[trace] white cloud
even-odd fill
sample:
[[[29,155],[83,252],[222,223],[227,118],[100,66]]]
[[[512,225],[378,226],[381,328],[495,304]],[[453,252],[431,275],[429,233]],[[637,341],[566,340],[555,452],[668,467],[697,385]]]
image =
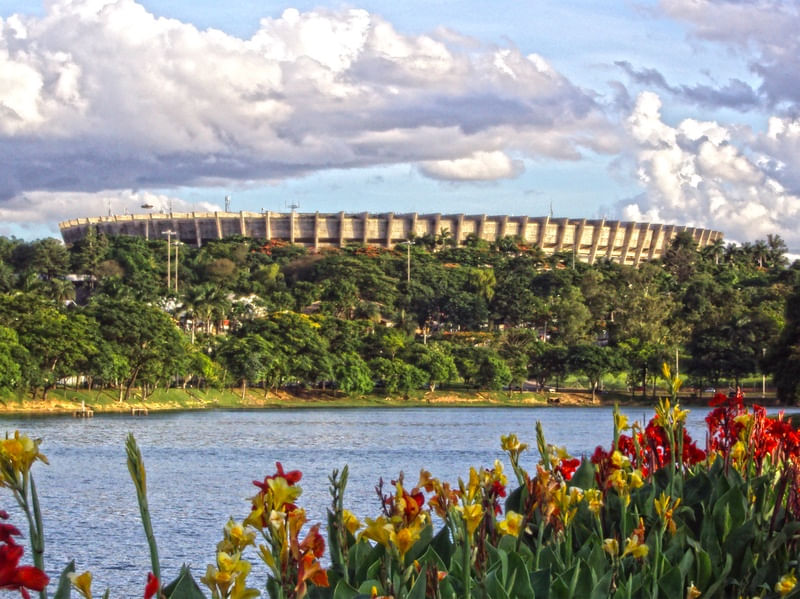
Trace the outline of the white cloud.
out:
[[[278,18],[265,18],[251,39],[241,39],[214,29],[200,31],[193,25],[152,15],[133,0],[53,0],[41,18],[16,15],[0,21],[0,153],[13,159],[0,161],[0,199],[20,198],[30,191],[81,191],[177,186],[238,181],[268,181],[325,169],[422,162],[420,170],[433,176],[459,179],[471,168],[477,178],[512,177],[520,167],[502,156],[507,152],[533,157],[579,158],[584,147],[603,152],[615,149],[618,136],[591,95],[573,84],[538,55],[524,55],[514,48],[488,46],[443,29],[427,35],[403,35],[380,17],[361,10],[299,12],[289,8]]]
[[[513,160],[500,150],[492,152],[476,152],[468,157],[451,160],[422,162],[419,169],[428,176],[435,178],[449,180],[476,181],[491,180],[518,176],[524,169],[522,162]]]
[[[800,245],[800,196],[786,189],[765,166],[770,162],[752,151],[746,141],[755,137],[717,123],[687,119],[673,127],[663,122],[660,112],[660,99],[654,93],[642,93],[626,125],[635,147],[634,151],[640,182],[645,190],[641,196],[619,205],[625,219],[685,224],[722,230],[730,238],[743,241],[778,233],[792,246]],[[773,139],[777,140],[789,130],[785,124],[775,122],[770,130]]]
[[[7,224],[27,224],[64,221],[77,217],[104,215],[110,212],[117,215],[153,212],[193,212],[220,211],[223,207],[207,202],[191,203],[179,198],[145,191],[121,190],[107,190],[93,193],[77,192],[55,192],[33,191],[18,195],[0,205],[0,222]]]

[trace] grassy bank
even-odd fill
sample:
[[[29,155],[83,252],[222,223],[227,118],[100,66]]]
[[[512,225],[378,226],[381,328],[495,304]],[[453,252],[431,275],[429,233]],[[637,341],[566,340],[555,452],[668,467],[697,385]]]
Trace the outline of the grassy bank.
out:
[[[590,392],[572,390],[547,393],[508,391],[468,390],[438,390],[433,392],[418,390],[406,396],[375,393],[363,396],[342,394],[337,392],[305,389],[264,393],[263,389],[248,389],[242,398],[241,389],[227,390],[212,389],[203,390],[191,389],[158,390],[144,400],[138,391],[127,401],[119,401],[117,392],[109,389],[98,391],[59,389],[51,391],[46,400],[31,398],[30,394],[0,396],[0,414],[70,414],[85,408],[97,413],[127,413],[139,409],[151,411],[223,409],[267,409],[333,407],[349,408],[360,407],[500,407],[529,407],[555,405],[580,406],[593,406],[614,404],[648,406],[655,402],[650,398],[642,399],[638,394],[634,399],[627,392],[609,392],[597,396],[593,403]],[[695,398],[688,394],[680,398],[683,405],[706,405],[709,397]],[[775,400],[771,398],[764,402],[769,405]]]
[[[66,389],[58,389],[50,392],[46,400],[31,398],[29,394],[4,396],[0,400],[0,414],[48,414],[71,413],[86,408],[98,413],[125,413],[144,408],[149,411],[223,409],[346,407],[365,407],[466,406],[474,407],[489,406],[545,406],[557,399],[559,405],[593,405],[589,393],[543,393],[508,391],[447,390],[430,392],[420,390],[406,396],[387,396],[379,393],[362,396],[350,396],[330,391],[306,390],[270,392],[266,394],[260,389],[248,390],[242,398],[241,390],[216,390],[180,389],[158,390],[144,400],[138,392],[127,401],[120,402],[114,390],[93,391]],[[625,401],[628,397],[613,397]]]

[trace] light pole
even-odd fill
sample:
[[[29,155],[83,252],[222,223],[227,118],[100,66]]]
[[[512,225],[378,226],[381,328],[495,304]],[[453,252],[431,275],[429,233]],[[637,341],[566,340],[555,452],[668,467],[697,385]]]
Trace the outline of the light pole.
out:
[[[178,234],[174,231],[170,229],[163,232],[163,234],[167,235],[167,288],[169,292],[171,289],[171,236]]]
[[[175,282],[174,288],[177,296],[178,290],[178,284],[179,276],[178,278],[179,264],[179,246],[183,244],[179,241],[177,239],[174,243],[175,249],[175,271],[174,276]]]
[[[765,375],[763,362],[765,358],[765,356],[766,348],[762,347],[762,363],[761,367],[762,371],[762,398],[763,400],[766,396],[765,390],[766,388],[765,383],[766,379]]]
[[[400,242],[396,245],[405,245],[407,249],[407,284],[410,294],[410,283],[411,279],[410,274],[411,263],[410,256],[410,248],[414,242],[410,240]]]

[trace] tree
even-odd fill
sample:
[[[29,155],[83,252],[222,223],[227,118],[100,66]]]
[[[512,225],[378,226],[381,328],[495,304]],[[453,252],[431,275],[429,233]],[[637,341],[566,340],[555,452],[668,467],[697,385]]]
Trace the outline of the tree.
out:
[[[265,380],[268,376],[273,366],[274,347],[259,335],[250,333],[241,337],[229,336],[222,343],[217,354],[224,365],[233,376],[241,382],[241,398],[245,398],[247,383],[251,381],[256,384]],[[265,394],[267,389],[265,384]]]
[[[101,336],[108,342],[113,352],[124,358],[126,370],[122,376],[123,385],[120,389],[120,400],[127,401],[131,391],[139,376],[145,369],[161,373],[161,377],[168,377],[176,371],[185,353],[180,333],[168,315],[161,310],[146,303],[127,298],[119,299],[99,298],[90,305],[89,311],[99,324]]]
[[[17,387],[22,382],[22,372],[21,367],[17,360],[17,356],[25,349],[18,343],[18,336],[14,330],[0,325],[0,391],[7,392]]]
[[[374,387],[374,383],[371,370],[367,363],[356,353],[352,352],[347,352],[339,356],[333,368],[334,378],[339,389],[343,392],[349,394],[353,393],[364,394],[371,392]]]
[[[778,399],[785,405],[800,405],[800,290],[796,290],[787,300],[786,311],[786,324],[777,342],[769,349],[764,362],[765,370],[773,376]]]
[[[397,358],[390,359],[379,357],[370,361],[369,365],[375,379],[380,380],[387,393],[394,393],[401,392],[406,395],[411,391],[418,388],[426,383],[427,377],[426,373],[420,369]]]
[[[622,369],[622,365],[617,353],[614,349],[587,343],[583,343],[569,347],[568,352],[568,361],[570,368],[573,372],[581,373],[589,379],[593,402],[595,401],[597,389],[602,381],[603,376]]]
[[[415,365],[427,374],[428,387],[431,392],[435,391],[437,385],[453,381],[458,375],[458,371],[454,360],[452,356],[445,345],[441,343],[433,343],[428,345],[418,346],[415,356]]]
[[[539,343],[537,333],[531,329],[511,328],[503,331],[498,343],[498,352],[505,361],[509,368],[512,376],[511,382],[522,390],[523,385],[528,377],[533,345]]]

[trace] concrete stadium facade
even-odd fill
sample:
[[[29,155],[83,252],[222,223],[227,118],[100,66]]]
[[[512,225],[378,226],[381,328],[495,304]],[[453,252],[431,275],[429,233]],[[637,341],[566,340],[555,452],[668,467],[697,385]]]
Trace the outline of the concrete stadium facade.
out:
[[[604,258],[624,264],[633,265],[661,257],[673,238],[682,231],[688,231],[701,248],[723,237],[721,232],[687,226],[600,220],[499,215],[359,213],[330,213],[224,212],[202,213],[183,213],[133,214],[73,219],[59,224],[64,243],[71,244],[84,237],[91,228],[108,235],[127,235],[155,239],[166,239],[166,231],[174,231],[181,242],[201,246],[206,242],[236,235],[268,240],[280,240],[318,250],[333,247],[343,247],[354,243],[392,248],[412,236],[438,235],[445,228],[454,242],[461,246],[471,236],[492,242],[507,236],[518,238],[527,244],[537,245],[548,255],[561,251],[572,252],[578,260],[591,263]]]

